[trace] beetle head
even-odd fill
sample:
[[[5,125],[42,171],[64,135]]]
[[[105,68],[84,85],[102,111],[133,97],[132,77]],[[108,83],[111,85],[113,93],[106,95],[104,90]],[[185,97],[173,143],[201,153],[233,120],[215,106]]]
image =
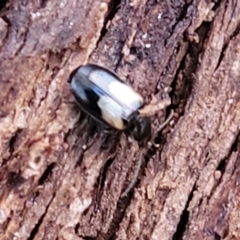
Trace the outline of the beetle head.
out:
[[[139,116],[141,115],[136,115],[131,121],[130,125],[130,129],[133,136],[136,141],[138,141],[140,146],[144,146],[147,142],[148,141],[150,140],[151,136],[151,125],[150,118]]]

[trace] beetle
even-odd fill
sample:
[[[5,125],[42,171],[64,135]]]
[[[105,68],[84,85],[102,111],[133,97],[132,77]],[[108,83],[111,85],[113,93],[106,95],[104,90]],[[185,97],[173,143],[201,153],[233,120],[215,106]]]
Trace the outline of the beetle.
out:
[[[140,147],[143,147],[151,137],[151,125],[149,116],[169,105],[169,99],[160,103],[155,98],[155,103],[146,107],[142,96],[138,93],[130,86],[123,81],[117,74],[101,66],[94,64],[87,64],[77,67],[69,76],[68,82],[78,105],[84,112],[97,122],[104,126],[104,128],[119,131],[127,131],[131,133],[134,139],[138,141]],[[141,156],[136,167],[132,181],[128,185],[127,187],[121,195],[121,198],[126,196],[131,190],[136,182],[144,157]],[[156,134],[166,126],[173,116],[173,112],[172,110],[169,116],[158,128],[155,132]]]
[[[69,76],[68,82],[78,105],[85,113],[107,128],[114,129],[120,131],[127,131],[131,133],[134,139],[138,141],[141,146],[151,138],[151,125],[149,117],[141,116],[139,111],[144,105],[143,97],[130,86],[121,80],[119,76],[110,70],[95,64],[86,64],[75,69]]]

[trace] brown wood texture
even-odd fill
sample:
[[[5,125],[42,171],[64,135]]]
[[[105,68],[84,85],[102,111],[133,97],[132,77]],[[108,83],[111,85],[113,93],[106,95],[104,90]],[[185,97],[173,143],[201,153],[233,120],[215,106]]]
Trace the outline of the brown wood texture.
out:
[[[240,159],[239,155],[240,95],[240,0],[194,0],[190,1],[118,0],[50,0],[7,0],[0,3],[0,131],[0,240],[77,239],[101,239],[202,240],[240,240],[240,196],[239,181]],[[88,62],[93,62],[112,69],[144,96],[148,104],[154,96],[159,102],[171,99],[171,104],[151,118],[153,131],[159,126],[173,108],[174,116],[169,125],[146,148],[139,148],[137,143],[124,134],[103,149],[102,134],[90,128],[87,120],[76,108],[67,81],[70,72],[78,66]],[[136,183],[132,179],[139,159],[144,159]],[[122,194],[132,181],[135,185],[124,198]]]

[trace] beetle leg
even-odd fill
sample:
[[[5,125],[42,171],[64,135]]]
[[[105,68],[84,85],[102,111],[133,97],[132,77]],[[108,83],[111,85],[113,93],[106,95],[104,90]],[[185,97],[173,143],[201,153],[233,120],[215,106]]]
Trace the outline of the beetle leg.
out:
[[[115,147],[119,140],[120,133],[114,129],[106,129],[106,128],[101,131],[100,132],[100,137],[102,142],[101,147],[101,149],[106,150],[104,149],[109,149],[109,150],[111,153],[113,149],[117,149]]]

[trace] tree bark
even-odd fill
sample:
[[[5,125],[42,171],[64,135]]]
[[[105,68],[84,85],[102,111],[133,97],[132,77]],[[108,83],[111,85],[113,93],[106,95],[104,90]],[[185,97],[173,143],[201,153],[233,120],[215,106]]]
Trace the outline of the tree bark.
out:
[[[9,0],[1,2],[0,23],[0,162],[0,239],[121,239],[183,240],[194,239],[240,239],[239,217],[240,203],[239,177],[240,163],[239,152],[240,100],[240,1],[234,0],[153,1],[139,0],[132,1],[88,0],[83,1]],[[105,142],[102,131],[90,128],[87,118],[75,106],[67,81],[70,71],[87,62],[97,63],[115,71],[149,102],[154,98],[160,102],[171,98],[171,104],[151,118],[153,133],[173,109],[174,117],[164,130],[155,134],[148,146],[142,148],[124,133],[112,142]],[[139,160],[143,160],[136,180],[134,176]],[[121,195],[132,184],[126,196]]]

